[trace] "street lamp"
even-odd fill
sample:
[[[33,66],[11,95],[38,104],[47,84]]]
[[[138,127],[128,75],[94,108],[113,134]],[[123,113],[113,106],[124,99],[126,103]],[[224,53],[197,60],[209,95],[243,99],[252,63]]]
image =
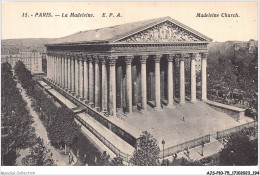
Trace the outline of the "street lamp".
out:
[[[201,154],[203,157],[204,153],[203,155],[203,150],[205,142],[204,141],[200,142],[202,143],[202,154]]]
[[[162,142],[163,148],[163,166],[164,164],[164,146],[165,142],[163,138]]]

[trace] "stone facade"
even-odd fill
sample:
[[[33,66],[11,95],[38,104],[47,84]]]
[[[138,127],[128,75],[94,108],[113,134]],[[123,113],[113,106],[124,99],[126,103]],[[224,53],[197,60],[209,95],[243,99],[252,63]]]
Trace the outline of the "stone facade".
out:
[[[118,109],[122,109],[128,113],[132,113],[134,107],[146,112],[148,103],[152,104],[155,109],[160,110],[162,105],[162,100],[166,100],[169,107],[174,107],[173,102],[176,94],[175,85],[177,74],[179,78],[179,98],[175,100],[181,104],[185,104],[185,75],[185,59],[190,62],[191,76],[191,102],[196,103],[196,63],[200,62],[202,83],[202,90],[201,95],[203,100],[207,100],[207,45],[211,39],[168,17],[156,21],[156,23],[142,28],[142,22],[135,32],[125,32],[116,38],[114,37],[107,41],[93,41],[67,43],[55,43],[46,45],[47,49],[47,78],[53,83],[82,100],[98,110],[107,113],[111,116],[116,116]],[[179,68],[179,73],[174,72],[177,65]]]

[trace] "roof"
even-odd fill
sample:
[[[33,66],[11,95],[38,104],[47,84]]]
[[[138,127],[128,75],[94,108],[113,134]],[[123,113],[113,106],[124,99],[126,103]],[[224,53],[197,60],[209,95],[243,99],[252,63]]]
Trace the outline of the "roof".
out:
[[[7,48],[4,46],[2,46],[1,50],[1,54],[4,55],[16,55],[20,54],[20,52],[19,48],[12,47],[14,48],[11,47]]]
[[[206,41],[212,41],[212,39],[187,26],[169,17],[161,17],[163,18],[159,18],[136,22],[123,24],[110,27],[107,27],[103,28],[84,31],[81,31],[65,37],[55,40],[48,44],[49,45],[61,44],[78,43],[112,43],[117,41],[118,40],[134,34],[141,31],[158,24],[162,23],[166,21],[169,21],[198,36],[202,38]]]

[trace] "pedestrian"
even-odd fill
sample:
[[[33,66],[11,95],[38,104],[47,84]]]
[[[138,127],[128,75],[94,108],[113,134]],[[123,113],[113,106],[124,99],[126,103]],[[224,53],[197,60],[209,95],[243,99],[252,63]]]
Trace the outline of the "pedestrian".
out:
[[[127,107],[123,106],[123,113],[126,114],[126,108]]]
[[[53,154],[51,151],[51,159],[53,155]]]
[[[177,157],[177,153],[174,153],[173,157],[174,159],[175,161]]]
[[[68,156],[69,154],[69,165],[71,163],[70,160],[71,153],[69,152]]]
[[[183,115],[183,120],[185,123],[185,117]]]
[[[166,163],[168,167],[169,165],[169,160],[167,158]]]
[[[72,163],[74,162],[74,158],[72,154],[71,164]]]
[[[97,163],[97,157],[95,155],[94,161],[96,165]]]
[[[187,148],[187,155],[189,158],[189,148]]]
[[[84,161],[86,164],[87,160],[87,156],[88,155],[84,154]]]

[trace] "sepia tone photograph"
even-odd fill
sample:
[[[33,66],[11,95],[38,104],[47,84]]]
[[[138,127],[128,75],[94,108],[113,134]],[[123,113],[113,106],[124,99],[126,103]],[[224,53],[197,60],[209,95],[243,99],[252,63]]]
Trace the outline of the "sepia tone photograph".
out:
[[[259,175],[258,158],[258,2],[214,2],[87,2],[14,2],[2,1],[1,43],[1,159],[2,175],[36,175],[52,171],[30,171],[30,167],[25,167],[27,171],[13,171],[16,166],[83,166],[79,169],[98,168],[85,166],[166,166],[154,168],[172,168],[171,174],[176,174],[173,169],[178,168],[180,173],[187,174],[187,166],[206,166],[201,174],[208,175],[224,174],[241,175]],[[213,170],[214,166],[257,166],[250,169],[218,169]],[[79,170],[73,173],[82,174]]]

